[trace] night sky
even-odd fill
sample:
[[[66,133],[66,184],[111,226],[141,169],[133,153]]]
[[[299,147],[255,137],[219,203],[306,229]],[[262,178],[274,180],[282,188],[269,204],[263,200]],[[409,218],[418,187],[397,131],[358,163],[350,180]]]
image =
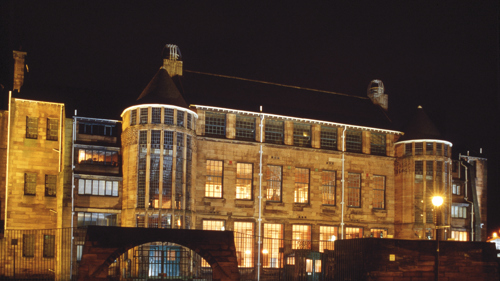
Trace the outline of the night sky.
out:
[[[146,1],[29,1],[18,0],[0,2],[0,82],[4,87],[1,107],[5,110],[6,90],[12,89],[12,49],[26,51],[29,70],[25,77],[25,88],[31,90],[29,98],[66,103],[68,118],[76,108],[80,116],[119,119],[123,106],[135,100],[162,64],[161,53],[165,44],[177,44],[181,50],[185,70],[199,71],[363,96],[370,81],[381,78],[389,96],[389,113],[396,124],[403,124],[420,104],[434,121],[446,140],[452,141],[455,160],[459,153],[479,156],[479,148],[483,150],[482,157],[488,158],[488,181],[489,233],[500,228],[499,160],[500,155],[498,126],[500,105],[498,90],[499,84],[498,1],[347,1],[340,3],[305,1],[279,1],[270,3],[257,1]]]

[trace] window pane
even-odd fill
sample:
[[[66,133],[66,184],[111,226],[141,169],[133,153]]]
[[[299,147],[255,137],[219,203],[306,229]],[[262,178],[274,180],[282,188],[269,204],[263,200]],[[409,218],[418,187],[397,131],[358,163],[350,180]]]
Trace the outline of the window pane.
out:
[[[53,235],[44,235],[43,248],[43,257],[48,258],[53,258],[55,253],[55,236]]]
[[[293,131],[294,145],[297,146],[306,147],[310,147],[311,145],[311,124],[295,123],[293,124],[294,128]]]
[[[335,127],[331,127],[323,126],[321,127],[320,144],[322,149],[338,150],[337,149],[337,128]]]
[[[169,108],[165,108],[164,111],[164,124],[171,125],[173,125],[174,119],[174,110]]]
[[[237,163],[236,195],[236,199],[252,199],[252,174],[253,170],[252,168],[252,164],[246,163]]]
[[[236,137],[237,139],[248,140],[252,141],[255,140],[255,119],[254,117],[250,117],[238,115],[236,117]]]
[[[361,196],[361,175],[359,174],[352,173],[348,173],[348,206],[351,207],[360,207],[361,205],[360,194]]]
[[[113,181],[113,185],[112,196],[118,196],[118,181]]]
[[[280,248],[283,249],[284,245],[283,238],[283,224],[271,224],[265,223],[264,226],[263,252],[263,267],[268,268],[283,268],[283,258],[282,251],[280,252]]]
[[[161,108],[152,108],[152,124],[160,124],[161,122]]]
[[[385,156],[386,154],[386,136],[385,134],[375,133],[371,133],[370,139],[371,143],[371,154]]]
[[[222,161],[208,160],[206,166],[207,172],[205,188],[205,197],[211,197],[222,198]]]
[[[292,228],[292,249],[311,249],[311,226],[309,225],[293,225]]]
[[[266,193],[266,199],[269,201],[281,201],[281,197],[282,175],[282,167],[280,166],[276,166],[268,165],[267,169],[266,170],[267,188]]]
[[[141,108],[140,111],[140,124],[147,124],[148,122],[148,108]]]
[[[319,241],[320,239],[319,251],[323,253],[325,249],[330,250],[334,250],[334,241],[337,240],[338,234],[338,232],[337,227],[331,226],[320,226],[320,236]]]
[[[36,117],[26,117],[26,138],[35,139],[37,139],[38,131],[38,118]]]
[[[105,195],[110,196],[112,195],[112,186],[113,182],[111,181],[107,181],[105,182],[106,186],[105,191]]]
[[[345,230],[346,234],[344,238],[347,239],[362,238],[363,236],[363,230],[362,228],[346,227]]]
[[[238,264],[239,267],[253,267],[253,257],[254,253],[253,249],[254,243],[253,238],[254,236],[253,223],[249,222],[234,222],[235,242]]]
[[[35,234],[23,234],[23,257],[34,257],[35,251]]]
[[[349,130],[349,128],[346,132],[346,151],[351,152],[362,152],[362,132],[358,130]]]
[[[47,121],[47,125],[46,136],[47,140],[58,140],[58,127],[59,121],[58,119],[54,119],[48,118]]]
[[[295,181],[294,202],[297,203],[308,203],[309,187],[309,169],[301,168],[295,168]]]
[[[322,174],[322,203],[328,205],[335,205],[336,178],[336,172],[334,171],[323,171]]]
[[[373,202],[373,208],[382,209],[386,208],[385,207],[385,177],[383,176],[374,176],[373,179],[373,189],[374,193]]]
[[[265,119],[265,142],[269,143],[282,144],[283,144],[284,138],[284,122],[282,121],[273,120],[269,119]]]
[[[205,134],[210,136],[214,136],[225,137],[226,133],[225,130],[226,120],[226,116],[224,113],[206,112],[205,115]]]
[[[24,193],[26,195],[35,195],[36,193],[36,180],[37,174],[35,173],[25,173]]]
[[[85,180],[81,179],[79,179],[78,182],[78,194],[85,194]]]

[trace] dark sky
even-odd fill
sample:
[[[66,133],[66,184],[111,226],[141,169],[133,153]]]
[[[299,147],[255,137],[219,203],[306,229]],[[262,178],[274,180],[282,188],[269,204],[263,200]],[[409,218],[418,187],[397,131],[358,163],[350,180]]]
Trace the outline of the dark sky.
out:
[[[452,142],[454,154],[470,152],[476,155],[483,147],[483,156],[488,158],[489,172],[489,229],[500,229],[498,160],[500,156],[498,124],[500,105],[498,93],[499,80],[498,1],[343,1],[348,3],[297,1],[146,1],[2,1],[0,8],[1,22],[0,30],[1,48],[0,83],[10,90],[12,82],[12,49],[21,49],[28,52],[25,87],[40,89],[36,99],[67,102],[69,117],[76,107],[80,116],[119,119],[125,101],[132,101],[138,96],[161,65],[161,52],[165,44],[178,44],[183,56],[184,69],[247,78],[363,96],[371,79],[382,79],[389,97],[389,111],[393,119],[402,122],[421,104],[447,139]]]

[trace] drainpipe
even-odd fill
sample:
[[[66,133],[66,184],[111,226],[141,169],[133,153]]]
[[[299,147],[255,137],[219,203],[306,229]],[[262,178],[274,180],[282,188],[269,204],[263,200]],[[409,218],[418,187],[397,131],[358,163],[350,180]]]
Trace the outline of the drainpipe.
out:
[[[258,229],[258,253],[257,258],[258,256],[257,267],[257,280],[260,281],[261,256],[262,234],[261,236],[262,228],[262,175],[263,177],[262,171],[263,149],[263,128],[264,116],[262,113],[262,105],[260,108],[261,115],[260,113],[260,144],[259,155],[260,159],[259,166],[259,206]]]
[[[475,240],[474,233],[475,235],[474,226],[474,203],[468,200],[468,193],[467,195],[468,187],[468,167],[462,163],[461,159],[460,162],[460,163],[465,169],[465,195],[464,200],[469,203],[471,204],[471,241],[473,241]]]
[[[74,165],[74,159],[75,155],[74,150],[74,146],[76,138],[76,122],[77,110],[75,109],[73,120],[72,137],[72,147],[71,149],[72,153],[71,162],[72,172],[71,193],[71,238],[70,259],[70,274],[72,277],[73,269],[73,257],[74,237],[74,189],[75,187],[74,182],[75,178],[74,173],[75,166]]]
[[[342,177],[341,181],[342,187],[341,212],[341,237],[342,241],[344,239],[344,235],[345,229],[344,225],[345,205],[345,143],[346,127],[343,127],[342,138],[341,137],[342,143],[342,157],[341,161],[342,173]]]

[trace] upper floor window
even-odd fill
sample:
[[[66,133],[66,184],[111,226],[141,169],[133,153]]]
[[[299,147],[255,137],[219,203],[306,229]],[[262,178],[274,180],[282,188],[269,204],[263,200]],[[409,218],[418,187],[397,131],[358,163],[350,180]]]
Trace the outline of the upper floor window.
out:
[[[350,130],[348,129],[346,133],[346,151],[351,152],[362,152],[362,132],[359,130]]]
[[[188,113],[187,116],[187,128],[189,129],[193,129],[193,125],[192,127],[193,121],[193,115],[190,113]]]
[[[205,134],[207,135],[214,136],[218,136],[225,137],[226,133],[225,129],[226,123],[226,114],[222,113],[208,112],[208,110],[205,114]]]
[[[253,165],[249,163],[237,163],[236,186],[236,199],[252,199],[252,183]]]
[[[452,205],[451,216],[451,217],[456,218],[467,218],[467,207],[463,206],[456,205]]]
[[[426,142],[426,155],[433,155],[434,143],[430,142]]]
[[[38,135],[38,118],[36,117],[26,117],[26,138],[35,139],[37,139]]]
[[[265,124],[265,142],[279,144],[283,144],[284,140],[284,122],[270,119],[266,119]]]
[[[294,128],[293,131],[294,145],[297,146],[306,147],[310,147],[311,145],[311,124],[295,123],[293,124]]]
[[[59,120],[57,119],[47,118],[47,125],[46,136],[47,140],[58,140],[58,130]]]
[[[449,145],[445,144],[444,147],[444,156],[447,157],[449,156]]]
[[[460,191],[461,187],[460,189],[460,184],[453,183],[452,186],[452,194],[455,195],[460,195],[461,193]]]
[[[423,153],[423,144],[422,142],[418,142],[416,143],[415,144],[415,155],[422,155]]]
[[[252,141],[255,140],[255,119],[254,117],[250,117],[238,115],[236,117],[236,138],[239,139]]]
[[[373,195],[373,208],[378,209],[385,209],[385,189],[386,191],[385,182],[385,177],[383,176],[375,176],[377,175],[373,176],[373,190],[374,194]]]
[[[79,149],[78,156],[78,163],[81,164],[106,165],[107,166],[118,166],[118,152],[116,151],[97,150],[87,149]]]
[[[100,180],[84,179],[78,179],[78,194],[85,195],[111,196],[118,196],[118,191],[119,181]]]
[[[151,123],[154,124],[161,124],[161,108],[152,108],[152,114]]]
[[[282,168],[283,167],[279,166],[268,165],[266,171],[267,186],[266,195],[266,199],[269,201],[277,201],[277,202],[281,201],[282,176]]]
[[[223,161],[211,160],[207,160],[206,167],[206,173],[205,196],[208,197],[222,198],[222,191],[223,169]]]
[[[35,173],[25,173],[24,190],[24,194],[27,195],[35,195],[36,193],[36,180],[37,174]]]
[[[331,127],[323,126],[321,127],[320,144],[321,148],[324,149],[337,150],[337,128],[335,127]]]
[[[415,161],[415,182],[418,183],[423,181],[423,161]],[[432,169],[431,172],[432,174]]]
[[[116,136],[117,132],[116,127],[113,125],[100,124],[96,123],[84,122],[78,122],[79,126],[78,133],[81,134],[97,135],[106,136]]]
[[[174,123],[174,109],[169,108],[165,108],[164,111],[164,124],[171,125],[175,124]]]
[[[405,146],[405,154],[403,155],[407,156],[411,156],[413,154],[412,151],[412,143],[406,143],[404,144]]]
[[[148,108],[140,108],[140,124],[147,124],[148,122]]]
[[[184,119],[184,112],[179,110],[177,110],[177,126],[182,127],[184,127],[185,122]]]
[[[294,201],[296,203],[308,203],[309,197],[308,198],[309,192],[309,169],[303,168],[295,168],[295,180]]]
[[[438,156],[442,156],[443,154],[443,144],[441,143],[436,143],[436,155]]]
[[[56,191],[57,175],[45,175],[45,195],[48,196],[56,196]]]
[[[91,225],[106,226],[116,226],[117,224],[117,216],[116,214],[106,213],[96,213],[78,212],[77,219],[77,226],[79,227]]]
[[[130,114],[130,125],[136,125],[137,123],[137,110],[135,109],[136,110],[132,110]]]
[[[371,147],[371,153],[375,155],[381,155],[385,156],[386,154],[386,136],[385,134],[375,133],[371,133],[370,139],[371,143],[370,145]]]
[[[334,171],[325,171],[325,169],[322,173],[322,204],[329,205],[335,205],[335,200],[336,200],[335,196],[336,178],[336,172]]]
[[[361,207],[361,174],[355,173],[348,173],[348,206],[351,207]]]

